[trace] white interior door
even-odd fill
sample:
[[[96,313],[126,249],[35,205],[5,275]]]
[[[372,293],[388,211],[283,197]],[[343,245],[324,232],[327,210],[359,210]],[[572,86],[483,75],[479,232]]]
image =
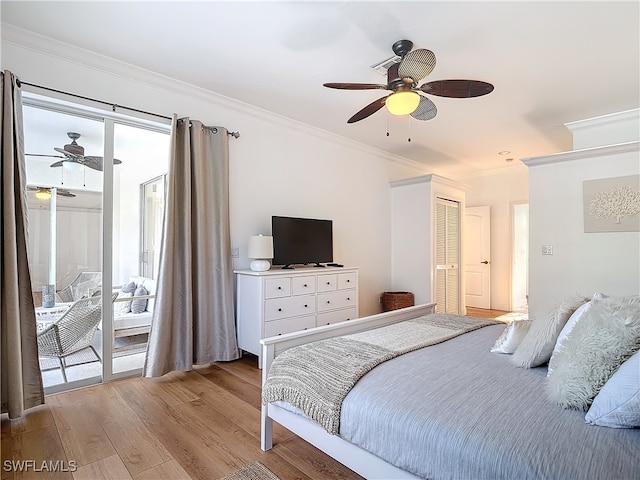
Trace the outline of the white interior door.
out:
[[[491,300],[490,277],[491,273],[490,254],[490,206],[485,206],[465,208],[465,223],[463,243],[464,247],[465,274],[465,306],[487,309],[491,308]]]

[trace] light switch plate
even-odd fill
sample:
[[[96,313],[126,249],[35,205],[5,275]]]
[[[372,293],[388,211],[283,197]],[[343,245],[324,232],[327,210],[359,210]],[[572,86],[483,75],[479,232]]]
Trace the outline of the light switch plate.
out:
[[[553,255],[553,246],[551,245],[543,245],[542,248],[542,254],[545,255]]]
[[[231,257],[234,258],[239,258],[239,248],[232,248],[231,253]]]

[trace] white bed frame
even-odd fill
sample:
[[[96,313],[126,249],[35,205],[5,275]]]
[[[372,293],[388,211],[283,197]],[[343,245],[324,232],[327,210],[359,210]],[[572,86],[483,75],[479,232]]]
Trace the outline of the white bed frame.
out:
[[[415,479],[420,478],[391,464],[345,440],[338,436],[329,434],[322,426],[307,418],[291,412],[274,404],[262,405],[261,432],[261,447],[265,452],[273,447],[273,420],[280,424],[333,458],[367,479]],[[332,337],[354,333],[392,324],[435,312],[435,304],[431,303],[392,311],[284,335],[262,339],[262,384],[264,385],[271,365],[276,356],[288,348]]]

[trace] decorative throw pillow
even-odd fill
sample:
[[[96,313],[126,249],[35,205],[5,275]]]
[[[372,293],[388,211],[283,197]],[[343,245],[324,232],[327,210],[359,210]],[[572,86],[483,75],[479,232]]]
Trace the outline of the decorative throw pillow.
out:
[[[551,373],[548,378],[548,387],[550,400],[566,408],[586,410],[600,390],[623,362],[640,348],[640,303],[617,304],[603,300],[592,300],[592,306],[574,327],[550,362]]]
[[[532,323],[530,320],[514,320],[509,324],[498,338],[496,342],[490,351],[496,353],[513,354],[527,333]]]
[[[123,285],[120,291],[124,293],[129,293],[134,294],[135,291],[137,287],[135,282],[130,282],[130,283]]]
[[[527,368],[535,367],[543,364],[549,361],[556,343],[557,338],[565,324],[576,309],[588,301],[586,297],[579,296],[573,297],[565,301],[547,316],[535,318],[528,332],[514,353],[512,360],[518,367]]]
[[[131,301],[115,301],[113,305],[114,312],[114,316],[119,317],[131,311]],[[117,296],[116,300],[124,298],[132,298],[134,293],[127,293],[120,291]]]
[[[139,300],[133,300],[131,303],[131,313],[137,314],[141,313],[145,311],[147,307],[148,299],[141,299]],[[148,295],[148,292],[144,286],[140,285],[135,291],[134,296],[135,297],[139,296]]]
[[[591,406],[585,417],[585,421],[590,424],[615,428],[631,428],[640,427],[640,350],[631,357],[625,361],[606,383],[595,397]]]

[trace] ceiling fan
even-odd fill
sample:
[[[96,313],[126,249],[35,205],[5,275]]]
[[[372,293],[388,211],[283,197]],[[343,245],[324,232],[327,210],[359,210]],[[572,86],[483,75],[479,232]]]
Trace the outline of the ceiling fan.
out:
[[[425,49],[412,50],[413,42],[406,40],[399,40],[392,45],[393,52],[401,59],[389,67],[387,71],[387,84],[345,83],[323,83],[325,87],[337,89],[354,90],[366,90],[371,89],[388,90],[392,92],[366,106],[351,117],[346,123],[352,123],[365,119],[385,106],[392,114],[401,115],[409,114],[418,120],[425,121],[434,118],[438,112],[434,103],[428,98],[417,92],[439,96],[455,98],[468,98],[481,96],[491,93],[494,89],[493,85],[482,81],[472,80],[437,80],[418,85],[418,83],[432,72],[436,63],[436,57],[432,51]]]
[[[30,191],[36,191],[36,197],[42,199],[47,199],[51,197],[51,188],[49,187],[30,186],[26,188]],[[76,195],[67,190],[56,188],[56,194],[60,196],[69,197],[69,198],[76,197]]]
[[[62,158],[63,160],[57,161],[50,165],[50,167],[62,167],[66,162],[72,164],[78,164],[95,170],[102,171],[103,169],[103,157],[99,156],[84,156],[84,148],[75,141],[80,138],[81,134],[74,132],[68,132],[67,135],[71,140],[71,144],[65,144],[63,148],[54,147],[55,151],[62,154],[62,156],[39,154],[25,154],[31,156],[39,156],[57,158]],[[121,164],[122,160],[114,159],[113,162],[114,165]]]

